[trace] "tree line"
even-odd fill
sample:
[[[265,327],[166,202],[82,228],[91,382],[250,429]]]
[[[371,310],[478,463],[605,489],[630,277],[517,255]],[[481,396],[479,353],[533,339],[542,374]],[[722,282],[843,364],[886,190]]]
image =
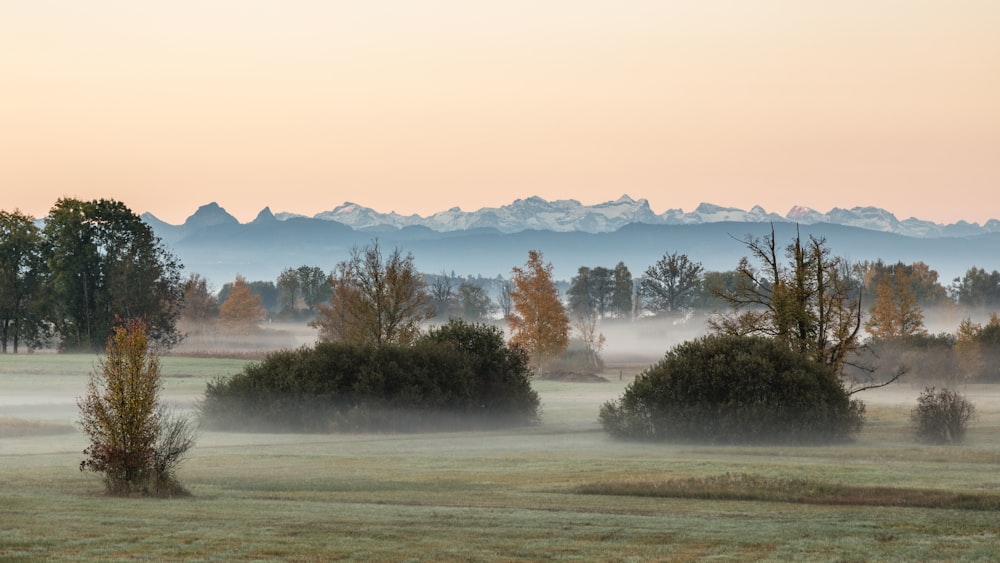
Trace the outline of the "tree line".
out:
[[[143,221],[120,201],[59,199],[42,222],[22,213],[0,211],[0,348],[3,352],[54,344],[61,350],[101,350],[118,318],[145,318],[153,342],[168,347],[183,337],[176,322],[203,323],[221,321],[228,326],[248,326],[269,316],[311,320],[326,339],[355,338],[342,332],[345,318],[363,314],[348,307],[358,299],[376,304],[380,320],[400,315],[413,320],[390,329],[404,332],[431,318],[458,318],[473,322],[505,320],[514,328],[529,308],[524,300],[553,299],[592,352],[603,344],[595,326],[599,320],[689,314],[695,311],[742,310],[742,318],[715,317],[716,330],[751,333],[769,303],[807,299],[806,293],[819,290],[821,299],[857,303],[860,311],[840,318],[840,332],[867,311],[867,320],[856,328],[882,339],[925,334],[921,312],[928,307],[951,305],[968,308],[1000,309],[1000,272],[974,267],[945,287],[934,270],[922,262],[889,264],[881,261],[852,263],[831,256],[823,241],[797,241],[799,248],[780,248],[773,239],[743,241],[750,253],[733,271],[711,272],[687,255],[669,251],[636,278],[625,264],[581,266],[568,282],[555,281],[534,250],[524,268],[514,268],[509,278],[460,277],[452,273],[428,274],[415,272],[412,258],[397,249],[383,257],[378,245],[358,250],[328,273],[314,264],[284,269],[274,281],[249,281],[239,276],[215,293],[197,272],[182,280],[181,265]],[[524,281],[529,273],[545,279],[545,291],[536,287],[525,297]],[[379,291],[387,289],[418,297],[408,302],[399,295],[363,294],[369,286]],[[805,287],[802,275],[811,268],[819,286]],[[802,339],[813,329],[806,324],[796,327]],[[400,309],[385,308],[383,301],[395,298]],[[830,314],[831,301],[814,313]],[[783,325],[775,329],[778,334],[794,334]],[[835,333],[823,333],[823,339],[837,338]],[[788,256],[792,267],[778,263]]]
[[[144,318],[151,338],[158,345],[170,346],[181,338],[175,324],[182,307],[180,264],[144,222],[121,202],[105,199],[86,201],[64,197],[58,200],[42,223],[19,211],[0,211],[0,351],[5,352],[55,345],[61,350],[102,350],[119,318]]]

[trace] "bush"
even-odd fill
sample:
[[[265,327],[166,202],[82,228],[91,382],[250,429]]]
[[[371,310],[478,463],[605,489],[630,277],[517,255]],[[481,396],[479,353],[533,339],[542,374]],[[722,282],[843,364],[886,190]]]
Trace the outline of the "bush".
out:
[[[936,391],[934,387],[927,387],[918,398],[918,405],[911,412],[911,418],[918,441],[936,444],[957,444],[964,440],[968,423],[974,415],[974,405],[962,396],[959,392],[945,388]]]
[[[419,339],[414,345],[375,345],[326,342],[310,348],[272,353],[263,361],[247,367],[243,373],[210,383],[200,408],[205,423],[214,429],[325,432],[330,431],[408,431],[527,424],[537,421],[539,400],[530,385],[530,372],[527,355],[520,349],[507,347],[500,329],[454,320]]]
[[[773,339],[732,336],[710,336],[681,344],[668,352],[664,359],[638,376],[619,400],[606,403],[601,408],[599,418],[605,430],[614,437],[657,440],[687,440],[726,443],[773,443],[830,442],[850,439],[862,427],[864,412],[864,403],[851,399],[833,370],[785,347]]]

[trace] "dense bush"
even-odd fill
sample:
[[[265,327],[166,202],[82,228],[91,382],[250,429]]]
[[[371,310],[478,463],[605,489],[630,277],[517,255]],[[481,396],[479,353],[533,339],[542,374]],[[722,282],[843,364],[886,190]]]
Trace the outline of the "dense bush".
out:
[[[638,376],[619,400],[606,403],[601,408],[599,418],[605,430],[614,437],[660,440],[688,440],[727,443],[772,443],[827,442],[850,439],[863,424],[864,406],[860,401],[851,400],[834,371],[770,339],[755,337],[709,336],[682,344],[669,351],[664,359]]]
[[[522,350],[508,347],[499,328],[454,321],[430,332],[412,345],[363,345],[323,342],[312,348],[278,352],[246,368],[243,373],[210,383],[200,409],[206,425],[219,429],[314,432],[363,430],[390,431],[461,428],[527,424],[538,421],[539,398],[531,388],[528,358]]]
[[[927,387],[918,398],[918,405],[911,412],[911,419],[917,439],[923,442],[939,444],[956,444],[964,440],[968,423],[974,415],[974,405],[962,396],[959,392],[945,388],[938,390],[932,387]]]

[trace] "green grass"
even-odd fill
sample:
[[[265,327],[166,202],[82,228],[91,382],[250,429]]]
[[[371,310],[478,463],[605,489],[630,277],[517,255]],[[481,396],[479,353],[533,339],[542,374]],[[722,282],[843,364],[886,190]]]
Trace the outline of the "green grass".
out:
[[[598,405],[622,392],[616,371],[608,384],[535,382],[543,402],[543,424],[519,429],[429,434],[300,435],[204,433],[178,477],[195,496],[179,500],[116,499],[103,496],[99,477],[77,471],[85,441],[80,433],[0,439],[0,560],[382,560],[387,561],[702,560],[992,560],[1000,548],[995,503],[1000,488],[1000,390],[985,386],[966,389],[981,414],[970,429],[968,444],[956,447],[919,445],[909,434],[907,416],[919,391],[906,387],[868,394],[870,421],[855,443],[828,447],[726,447],[618,442],[606,437],[596,421]],[[0,415],[31,421],[34,410],[44,411],[43,421],[75,418],[73,398],[81,394],[90,360],[23,356],[16,371],[0,356]],[[208,379],[240,369],[228,360],[164,358],[165,369],[176,360],[165,385],[168,399],[184,405]],[[892,496],[931,499],[927,508],[890,501]],[[687,494],[644,494],[668,486]],[[809,498],[829,500],[828,505],[802,501]]]

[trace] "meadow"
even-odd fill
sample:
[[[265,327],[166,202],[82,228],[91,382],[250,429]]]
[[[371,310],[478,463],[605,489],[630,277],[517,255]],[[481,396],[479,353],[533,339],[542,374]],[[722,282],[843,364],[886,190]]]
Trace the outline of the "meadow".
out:
[[[639,367],[609,365],[606,383],[535,381],[544,408],[541,425],[496,431],[411,434],[247,434],[204,431],[178,476],[193,496],[166,500],[105,497],[99,476],[78,471],[86,441],[76,427],[76,398],[81,396],[97,357],[38,354],[0,357],[0,559],[15,561],[97,559],[183,560],[514,561],[577,560],[628,561],[661,560],[995,560],[1000,547],[1000,388],[973,385],[963,389],[979,411],[962,446],[926,446],[913,441],[907,419],[919,390],[904,384],[860,394],[868,406],[868,424],[854,443],[824,447],[751,447],[617,442],[604,435],[596,421],[599,405],[619,395]],[[177,409],[191,410],[209,380],[240,371],[246,360],[164,357],[165,400]]]

